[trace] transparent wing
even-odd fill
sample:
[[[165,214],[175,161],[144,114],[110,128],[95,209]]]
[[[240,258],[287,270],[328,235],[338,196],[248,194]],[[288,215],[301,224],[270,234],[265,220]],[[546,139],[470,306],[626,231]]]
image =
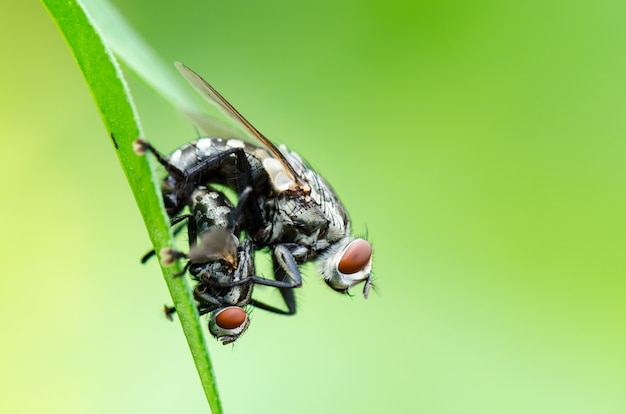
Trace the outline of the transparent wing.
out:
[[[188,116],[201,132],[209,136],[222,138],[226,139],[231,138],[238,138],[241,136],[242,132],[238,129],[205,113],[186,108],[179,109]]]
[[[300,185],[302,185],[298,175],[292,166],[277,147],[245,118],[203,78],[180,62],[176,62],[175,65],[180,72],[200,94],[223,111],[227,116],[231,118],[246,131],[247,131],[263,145],[286,169],[293,177],[294,181]]]

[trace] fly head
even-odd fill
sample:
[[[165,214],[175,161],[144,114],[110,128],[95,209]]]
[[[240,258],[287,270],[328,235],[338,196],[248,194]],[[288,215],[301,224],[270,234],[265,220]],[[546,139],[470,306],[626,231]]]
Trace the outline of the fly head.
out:
[[[366,282],[363,288],[364,297],[367,298],[372,284],[371,280],[372,258],[372,249],[371,245],[368,241],[358,238],[346,237],[334,244],[325,252],[321,256],[318,261],[319,270],[327,284],[333,289],[342,293],[347,293],[350,288],[362,282]]]

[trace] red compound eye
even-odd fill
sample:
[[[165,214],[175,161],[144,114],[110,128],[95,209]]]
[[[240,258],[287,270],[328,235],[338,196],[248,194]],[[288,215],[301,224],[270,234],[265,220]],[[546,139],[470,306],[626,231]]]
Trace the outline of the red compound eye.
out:
[[[357,239],[350,244],[344,253],[338,265],[338,270],[344,274],[352,274],[357,272],[363,270],[370,260],[372,255],[372,248],[369,242],[363,239]]]
[[[223,329],[233,329],[238,328],[244,324],[247,318],[247,314],[242,308],[238,307],[227,307],[216,316],[215,322],[217,326]]]

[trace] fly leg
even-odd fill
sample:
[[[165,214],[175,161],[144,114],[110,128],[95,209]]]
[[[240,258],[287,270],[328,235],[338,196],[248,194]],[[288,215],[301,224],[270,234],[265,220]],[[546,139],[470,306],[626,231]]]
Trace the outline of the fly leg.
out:
[[[274,247],[273,252],[273,262],[274,276],[277,282],[281,282],[291,286],[278,287],[291,315],[296,312],[296,305],[293,287],[300,287],[302,284],[302,277],[294,257],[290,250],[285,245],[279,244]]]
[[[294,315],[296,311],[295,306],[294,308],[287,311],[282,310],[275,307],[253,299],[251,299],[249,303],[251,305],[269,312],[282,315]]]
[[[205,286],[199,283],[194,290],[193,294],[194,298],[198,304],[197,306],[200,316],[213,311],[223,306],[223,301],[214,296],[209,294]]]
[[[190,249],[197,244],[197,226],[195,218],[190,214],[185,214],[171,219],[171,224],[175,225],[186,219],[188,220],[187,226]],[[189,258],[189,254],[169,248],[161,249],[161,260],[164,265],[168,265],[172,264],[177,260],[183,258]],[[172,275],[175,277],[179,277],[185,274],[191,265],[191,262],[187,262],[182,271]],[[154,254],[154,250],[143,257],[147,259],[146,260]],[[182,226],[178,229],[181,229],[185,226]]]
[[[147,141],[141,138],[137,138],[133,143],[133,148],[135,153],[139,155],[143,155],[147,151],[152,153],[160,164],[164,166],[168,173],[174,176],[179,179],[184,179],[185,173],[181,170],[172,164],[168,161],[166,156],[162,154]]]
[[[141,263],[144,264],[156,254],[155,250],[152,250],[148,252],[141,258]],[[176,218],[170,220],[170,225],[174,226],[176,224],[183,220],[180,218],[184,216],[180,216],[178,217],[174,217]],[[174,236],[178,235],[184,228],[186,226],[181,226],[176,228],[173,232]]]
[[[173,321],[173,314],[176,313],[176,308],[173,306],[164,305],[164,312],[165,316],[169,321]]]
[[[198,303],[197,307],[198,309],[198,314],[201,316],[214,311],[214,310],[219,308],[223,304],[213,296],[207,295],[196,296],[196,292],[194,292],[194,298]],[[165,317],[170,321],[174,320],[173,316],[176,312],[176,308],[172,306],[163,305],[163,312],[165,313]]]
[[[197,308],[200,316],[204,315],[213,311],[223,306],[222,301],[206,292],[205,286],[198,285],[194,290],[193,294],[195,299],[198,303]],[[173,306],[164,305],[164,311],[165,315],[168,320],[173,320],[173,316],[176,312],[176,308]]]

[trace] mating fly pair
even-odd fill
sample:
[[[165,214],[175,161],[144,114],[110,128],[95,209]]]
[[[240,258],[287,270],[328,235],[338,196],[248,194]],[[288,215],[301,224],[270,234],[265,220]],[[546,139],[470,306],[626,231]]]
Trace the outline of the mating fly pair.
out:
[[[372,247],[366,240],[351,236],[348,215],[330,185],[295,153],[282,146],[278,148],[252,125],[213,88],[198,75],[180,63],[176,63],[177,68],[198,91],[232,118],[250,135],[258,141],[257,145],[237,139],[203,138],[184,145],[167,157],[143,140],[137,140],[138,152],[150,151],[165,168],[168,174],[162,183],[162,194],[167,212],[175,223],[187,218],[190,239],[189,270],[201,289],[207,292],[212,299],[218,298],[221,305],[212,304],[206,308],[210,312],[221,309],[225,303],[240,307],[250,304],[272,311],[277,309],[254,301],[247,292],[241,296],[246,300],[222,300],[240,295],[244,285],[251,295],[252,284],[264,284],[279,288],[289,311],[280,313],[294,314],[296,309],[293,288],[301,286],[300,264],[315,260],[326,283],[335,290],[346,294],[352,286],[364,282],[363,293],[366,298],[371,287]],[[198,222],[211,215],[206,208],[198,210],[197,193],[203,187],[206,192],[201,198],[213,197],[211,202],[203,205],[228,212],[228,225],[198,227]],[[257,250],[267,248],[272,252],[274,280],[261,278],[254,274],[252,249]],[[223,184],[241,195],[234,211],[220,192],[204,187],[212,183]],[[211,328],[212,333],[224,342],[232,342],[247,326],[248,320],[242,315],[227,324],[231,327],[241,320],[238,333],[221,335]],[[230,257],[237,258],[229,263],[222,254],[215,255],[215,250],[230,251]],[[203,301],[196,291],[201,313],[208,301]],[[186,205],[190,208],[191,215],[179,216]],[[200,277],[198,267],[211,268]],[[201,243],[203,247],[195,243],[198,229]],[[243,231],[243,240],[239,243],[239,233]],[[222,237],[213,237],[221,233]]]

